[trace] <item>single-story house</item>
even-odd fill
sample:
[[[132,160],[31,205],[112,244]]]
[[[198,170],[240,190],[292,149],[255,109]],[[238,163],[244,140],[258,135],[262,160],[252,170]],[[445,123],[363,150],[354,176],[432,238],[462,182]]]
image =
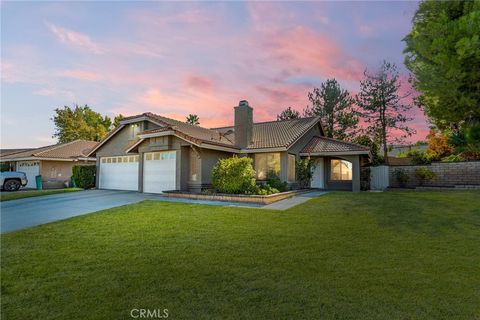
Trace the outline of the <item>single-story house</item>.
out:
[[[47,146],[38,148],[16,149],[4,149],[0,150],[0,161],[3,167],[7,167],[11,171],[20,171],[26,173],[28,181],[27,188],[36,188],[36,183],[35,176],[42,175],[43,188],[60,188],[65,186],[70,180],[72,173],[72,166],[80,164],[86,164],[95,165],[96,158],[87,157],[88,153],[99,143],[94,141],[76,140],[71,142]]]
[[[243,99],[234,109],[234,126],[209,129],[150,113],[145,113],[123,119],[118,127],[108,134],[87,156],[97,158],[97,186],[102,189],[130,190],[151,193],[159,193],[169,190],[180,190],[197,192],[211,185],[212,170],[219,159],[230,157],[234,155],[252,157],[258,180],[264,180],[268,171],[272,170],[277,172],[282,180],[294,185],[298,182],[295,171],[295,161],[303,157],[310,157],[316,164],[311,187],[325,189],[360,190],[360,166],[368,160],[369,149],[363,146],[324,137],[324,133],[318,117],[303,118],[284,121],[253,122],[253,108]]]

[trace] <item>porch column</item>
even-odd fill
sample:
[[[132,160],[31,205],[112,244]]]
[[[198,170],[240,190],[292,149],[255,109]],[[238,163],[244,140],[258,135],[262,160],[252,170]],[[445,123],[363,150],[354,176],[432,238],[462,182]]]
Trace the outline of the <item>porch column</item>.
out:
[[[355,192],[359,192],[360,190],[360,157],[357,155],[351,157],[352,167],[352,191]]]

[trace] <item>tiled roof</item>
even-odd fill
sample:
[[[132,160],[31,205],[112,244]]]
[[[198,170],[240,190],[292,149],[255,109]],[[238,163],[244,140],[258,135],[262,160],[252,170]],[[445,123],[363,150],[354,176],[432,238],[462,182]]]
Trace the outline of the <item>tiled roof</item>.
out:
[[[235,145],[235,135],[233,126],[227,127],[209,129],[199,126],[193,125],[180,121],[168,118],[151,113],[145,113],[138,115],[125,118],[121,121],[126,121],[144,117],[166,127],[148,130],[141,132],[140,135],[148,134],[167,131],[174,131],[176,135],[198,144],[205,143],[238,149]],[[280,148],[287,148],[305,134],[305,133],[319,122],[319,117],[311,117],[282,121],[276,121],[256,123],[253,124],[253,133],[252,142],[247,149]]]
[[[143,115],[155,121],[165,125],[168,130],[174,130],[178,134],[182,134],[188,139],[192,139],[198,142],[202,142],[211,143],[219,145],[223,145],[229,147],[234,147],[234,141],[228,139],[219,132],[215,130],[209,129],[196,125],[192,125],[187,123],[157,115],[152,113],[145,113]],[[142,132],[141,134],[151,133],[165,131],[165,128],[160,128]]]
[[[7,155],[0,158],[3,160],[13,160],[23,158],[35,157],[40,158],[70,159],[86,157],[90,150],[96,146],[99,143],[94,141],[76,140],[71,142],[67,143],[52,145],[38,148],[34,149],[30,149],[25,151]]]
[[[309,154],[316,153],[344,152],[362,152],[367,153],[369,152],[369,148],[361,145],[325,137],[319,137],[317,136],[312,138],[309,142],[303,149],[301,153]]]
[[[22,148],[20,149],[0,149],[0,157],[4,157],[5,156],[14,154],[31,150],[35,149],[33,148]]]
[[[252,142],[248,147],[248,149],[276,148],[285,147],[289,147],[294,142],[302,136],[319,121],[319,117],[310,117],[308,118],[303,118],[281,121],[276,121],[256,123],[253,124],[253,133]],[[226,137],[234,140],[235,138],[234,127],[224,127],[213,129],[224,133]]]

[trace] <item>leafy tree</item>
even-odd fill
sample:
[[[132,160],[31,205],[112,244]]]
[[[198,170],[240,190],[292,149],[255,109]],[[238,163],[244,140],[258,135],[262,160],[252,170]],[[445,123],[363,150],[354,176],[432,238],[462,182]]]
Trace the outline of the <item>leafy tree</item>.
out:
[[[354,100],[347,90],[342,89],[336,79],[329,79],[321,84],[320,88],[314,88],[313,91],[308,93],[308,97],[312,105],[304,110],[304,116],[320,116],[322,126],[325,132],[325,136],[343,140],[352,138],[355,134],[355,128],[359,120],[357,112],[353,108]]]
[[[120,114],[114,117],[113,126],[115,128],[119,126],[121,121],[125,118],[122,114]]]
[[[367,135],[361,135],[357,137],[356,137],[354,141],[356,143],[370,148],[371,160],[372,165],[376,165],[381,164],[384,162],[383,156],[379,155],[379,145]]]
[[[193,125],[198,125],[200,124],[199,119],[199,117],[195,114],[189,114],[186,118],[186,123]]]
[[[300,113],[296,110],[295,110],[290,107],[288,107],[279,114],[277,115],[277,119],[278,121],[287,120],[296,119],[300,118]]]
[[[452,154],[453,150],[452,146],[448,142],[449,139],[445,133],[440,133],[432,127],[427,137],[428,141],[428,148],[427,152],[428,156],[431,160],[439,160]]]
[[[397,69],[395,65],[384,61],[376,73],[372,73],[364,72],[364,78],[360,83],[360,91],[356,98],[357,104],[362,110],[362,116],[368,126],[366,130],[369,135],[383,147],[383,156],[386,163],[388,163],[388,144],[392,141],[400,141],[407,136],[412,135],[415,131],[404,124],[413,119],[406,116],[406,112],[411,109],[411,106],[402,104],[403,97],[399,95],[399,91],[401,83]],[[394,139],[391,134],[393,130],[404,134]]]
[[[425,108],[427,114],[440,129],[451,128],[455,131],[471,121],[480,120],[480,1],[425,1],[421,2],[414,16],[412,30],[404,39],[406,44],[405,55],[405,63],[407,67],[413,74],[412,82],[415,89],[419,92],[418,103]]]
[[[55,132],[53,137],[57,137],[60,143],[65,143],[80,139],[95,141],[99,141],[107,134],[110,129],[112,124],[111,119],[107,116],[103,117],[101,114],[94,111],[87,105],[81,106],[76,105],[73,109],[67,106],[55,109],[55,114],[52,119],[55,125]]]

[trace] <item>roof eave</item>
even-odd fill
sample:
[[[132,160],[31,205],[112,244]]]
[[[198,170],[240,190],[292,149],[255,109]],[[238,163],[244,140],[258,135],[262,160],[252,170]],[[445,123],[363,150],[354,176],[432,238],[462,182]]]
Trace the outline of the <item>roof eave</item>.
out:
[[[302,152],[301,151],[300,156],[332,156],[351,155],[369,155],[370,153],[371,152],[364,150],[366,151],[361,150],[363,151],[347,151],[327,152]]]

